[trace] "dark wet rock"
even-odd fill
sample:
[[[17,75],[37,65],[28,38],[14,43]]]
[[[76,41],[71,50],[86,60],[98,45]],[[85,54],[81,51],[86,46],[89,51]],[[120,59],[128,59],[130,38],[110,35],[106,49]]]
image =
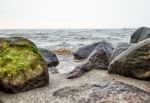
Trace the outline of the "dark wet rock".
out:
[[[0,99],[0,103],[3,103],[5,102],[2,102]]]
[[[71,72],[67,75],[67,77],[68,79],[75,78],[80,76],[84,73],[93,69],[101,69],[99,70],[105,69],[105,71],[108,67],[109,63],[109,58],[111,57],[111,53],[113,49],[113,48],[112,44],[108,43],[109,42],[102,41],[101,44],[98,45],[93,51],[87,59],[85,60],[80,64]]]
[[[146,27],[142,27],[138,29],[132,34],[130,42],[133,43],[138,43],[140,41],[144,40],[148,38],[150,38],[150,28]]]
[[[95,48],[97,46],[103,42],[101,41],[99,42],[98,42],[84,46],[80,48],[73,53],[74,57],[74,59],[82,60],[88,58],[88,57],[92,52]]]
[[[121,102],[130,103],[149,103],[150,101],[150,92],[147,92],[140,89],[127,84],[115,81],[102,81],[97,84],[87,84],[79,86],[72,86],[64,87],[53,92],[53,97],[56,97],[61,99],[65,98],[71,102],[78,103],[123,103]]]
[[[59,63],[59,61],[56,55],[52,52],[46,49],[40,48],[39,49],[39,50],[42,54],[44,58],[48,65],[48,67],[56,67]]]
[[[109,73],[118,74],[131,77],[139,79],[148,80],[150,80],[150,62],[149,64],[150,60],[150,39],[146,39],[131,47],[119,55],[110,63],[108,71]]]
[[[110,61],[111,61],[120,54],[126,50],[130,47],[134,45],[133,44],[127,43],[121,43],[115,47],[112,52],[111,55]]]
[[[1,36],[0,41],[0,90],[6,92],[10,93],[14,93],[21,92],[33,89],[40,87],[45,86],[49,84],[49,80],[48,69],[46,65],[46,63],[37,48],[35,44],[27,39],[19,37],[3,38]]]

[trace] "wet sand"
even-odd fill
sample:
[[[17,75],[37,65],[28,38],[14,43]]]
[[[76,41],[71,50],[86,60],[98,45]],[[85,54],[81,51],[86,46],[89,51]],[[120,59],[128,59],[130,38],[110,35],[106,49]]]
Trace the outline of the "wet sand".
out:
[[[145,81],[129,78],[117,75],[112,74],[108,74],[107,71],[103,70],[93,70],[89,72],[88,72],[84,75],[78,78],[72,79],[66,79],[61,75],[57,73],[58,74],[50,74],[50,78],[49,85],[45,87],[36,89],[30,91],[14,94],[7,94],[0,92],[0,96],[1,100],[5,103],[70,103],[69,100],[66,99],[66,100],[58,98],[56,98],[52,97],[52,94],[56,89],[68,86],[77,86],[82,85],[88,83],[90,84],[97,83],[100,81],[107,80],[111,80],[120,81],[134,86],[144,90],[148,92],[150,92],[150,83],[149,81]]]
[[[53,52],[57,55],[62,55],[66,56],[67,55],[71,56],[73,52],[73,49],[69,48],[57,48],[49,50]]]

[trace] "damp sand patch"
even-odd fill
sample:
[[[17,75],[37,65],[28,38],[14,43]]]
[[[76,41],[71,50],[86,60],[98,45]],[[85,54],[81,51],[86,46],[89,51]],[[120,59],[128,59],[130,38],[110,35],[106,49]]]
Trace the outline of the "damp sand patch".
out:
[[[69,48],[53,48],[55,49],[51,49],[51,51],[58,55],[72,55],[73,53],[73,49]]]

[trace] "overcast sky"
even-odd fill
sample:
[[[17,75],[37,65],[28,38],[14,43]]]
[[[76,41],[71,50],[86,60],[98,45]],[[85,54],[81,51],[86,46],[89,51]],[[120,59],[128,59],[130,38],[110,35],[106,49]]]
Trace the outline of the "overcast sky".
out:
[[[150,0],[0,0],[0,28],[134,28],[142,26],[149,26],[150,28]]]

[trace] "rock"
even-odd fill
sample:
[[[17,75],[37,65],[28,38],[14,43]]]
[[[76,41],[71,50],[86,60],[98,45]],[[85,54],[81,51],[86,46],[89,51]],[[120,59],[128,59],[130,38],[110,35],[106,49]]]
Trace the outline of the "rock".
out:
[[[71,79],[76,78],[81,76],[86,72],[89,70],[86,71],[83,69],[85,68],[80,68],[85,65],[83,64],[79,64],[75,69],[66,75],[67,80],[68,79]]]
[[[0,99],[0,103],[4,103],[1,101]]]
[[[87,59],[85,60],[80,64],[71,72],[67,75],[68,80],[69,79],[81,76],[82,74],[93,69],[101,69],[99,70],[105,69],[105,71],[108,67],[109,63],[109,59],[111,55],[112,49],[113,51],[113,47],[110,43],[103,41],[93,50],[93,51]]]
[[[58,89],[53,92],[53,97],[59,98],[59,100],[63,99],[64,98],[67,100],[71,100],[67,102],[74,103],[123,103],[121,102],[128,103],[149,103],[150,101],[150,92],[147,92],[140,89],[127,84],[115,81],[102,81],[96,84],[87,84],[79,86],[71,86],[65,87]]]
[[[109,73],[118,74],[131,77],[139,79],[148,80],[150,80],[150,62],[149,64],[150,60],[150,38],[148,39],[147,39],[138,43],[139,44],[136,44],[125,51],[119,55],[110,63],[108,71]]]
[[[24,38],[19,37],[3,38],[1,36],[0,41],[0,90],[9,93],[14,93],[26,91],[40,87],[45,86],[49,84],[49,80],[48,69],[44,60],[34,43]]]
[[[148,38],[150,38],[150,28],[146,27],[142,27],[138,29],[131,35],[131,39],[130,42],[133,43],[138,43],[140,41],[144,40]]]
[[[48,67],[56,67],[59,63],[59,61],[56,55],[52,52],[46,49],[40,48],[39,49],[39,50],[42,54],[44,58],[48,65]]]
[[[113,49],[113,50],[111,54],[111,56],[110,61],[111,61],[120,54],[126,50],[130,47],[134,45],[133,44],[127,43],[122,43],[118,45]]]
[[[92,52],[95,48],[97,46],[103,42],[100,42],[102,41],[98,42],[88,45],[82,47],[77,50],[73,53],[74,57],[74,59],[81,60],[88,58],[88,57]]]

